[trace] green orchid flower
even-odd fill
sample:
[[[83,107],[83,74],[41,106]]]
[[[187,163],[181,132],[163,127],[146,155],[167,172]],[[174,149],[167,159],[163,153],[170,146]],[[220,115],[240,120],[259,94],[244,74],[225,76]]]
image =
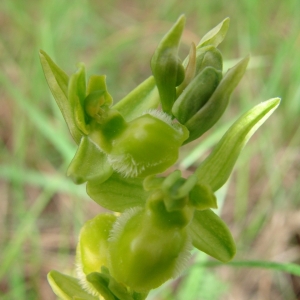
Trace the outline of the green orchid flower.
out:
[[[59,97],[54,93],[67,122],[75,141],[79,143],[79,148],[68,170],[68,175],[72,177],[76,183],[95,180],[102,182],[108,179],[114,171],[122,174],[126,177],[144,177],[151,174],[162,172],[175,163],[178,157],[179,148],[188,137],[188,131],[183,125],[173,122],[170,117],[156,110],[148,110],[157,102],[148,99],[149,95],[143,96],[141,100],[142,104],[140,109],[135,111],[141,114],[128,122],[122,114],[122,104],[112,107],[112,98],[107,91],[105,80],[105,76],[91,76],[86,87],[85,80],[85,70],[84,65],[80,64],[77,72],[70,77],[66,84],[67,74],[64,78],[68,94],[63,97]],[[45,53],[41,52],[42,62],[47,79],[53,91],[61,86],[61,78],[55,74],[65,74],[50,59]],[[132,98],[144,93],[151,85],[151,81],[143,85],[133,93]],[[96,166],[90,163],[91,159],[98,162]],[[126,97],[123,101],[131,105]],[[148,108],[145,113],[140,110]]]

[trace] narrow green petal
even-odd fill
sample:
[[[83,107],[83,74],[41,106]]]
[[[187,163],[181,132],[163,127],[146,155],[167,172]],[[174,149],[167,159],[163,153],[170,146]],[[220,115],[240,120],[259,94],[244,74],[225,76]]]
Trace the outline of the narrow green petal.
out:
[[[55,64],[47,54],[42,50],[40,50],[40,58],[44,73],[50,89],[65,120],[72,136],[76,143],[79,144],[82,134],[80,130],[76,126],[74,118],[73,109],[68,99],[68,84],[69,78],[67,74]]]
[[[110,210],[118,212],[122,212],[129,208],[140,206],[144,206],[147,199],[151,192],[146,192],[143,187],[143,179],[139,178],[125,178],[120,175],[116,173],[114,173],[109,179],[104,182],[100,184],[94,181],[87,182],[87,192],[90,197],[101,206]]]
[[[204,252],[213,257],[223,262],[227,262],[233,258],[236,252],[235,244],[231,234],[227,226],[214,212],[209,209],[201,211],[195,211],[194,218],[191,224],[189,225],[188,230],[189,235],[191,236],[193,245],[199,250]]]
[[[218,190],[228,179],[231,173],[235,163],[242,149],[253,134],[267,119],[274,111],[278,106],[280,102],[280,98],[274,98],[261,103],[242,115],[228,130],[212,152],[197,169],[195,173],[197,176],[200,183],[209,184],[214,191]]]
[[[60,299],[67,300],[81,299],[90,300],[96,300],[100,298],[96,297],[95,297],[89,294],[81,288],[78,279],[75,278],[67,275],[65,275],[57,271],[53,270],[48,273],[47,279],[53,291]]]
[[[212,45],[216,47],[223,41],[227,33],[229,26],[230,20],[231,19],[227,18],[225,19],[215,27],[212,29],[202,38],[197,46],[197,48],[199,48],[208,45]]]
[[[84,64],[80,64],[77,71],[70,77],[68,87],[68,97],[70,105],[73,109],[74,119],[77,127],[81,130],[83,134],[88,135],[89,131],[86,125],[86,122],[84,108],[84,100],[86,96],[86,75],[85,68]]]
[[[151,76],[143,82],[127,95],[112,107],[119,111],[123,116],[127,122],[128,122],[142,115],[146,111],[150,109],[157,108],[159,104],[159,96],[157,88],[155,84],[155,80],[153,76]]]
[[[107,160],[107,156],[101,151],[97,147],[94,143],[90,141],[88,137],[84,136],[82,138],[77,151],[68,169],[67,174],[77,184],[81,184],[87,181],[96,181],[97,183],[101,183],[110,177],[113,171],[110,165]]]

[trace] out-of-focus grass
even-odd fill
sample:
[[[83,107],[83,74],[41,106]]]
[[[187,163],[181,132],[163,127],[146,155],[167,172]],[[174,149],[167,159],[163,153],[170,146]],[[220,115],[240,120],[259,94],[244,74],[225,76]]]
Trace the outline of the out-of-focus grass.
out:
[[[154,1],[45,1],[2,0],[0,4],[0,133],[1,137],[0,158],[0,240],[0,299],[55,299],[46,281],[46,274],[51,268],[72,273],[77,233],[83,223],[101,209],[86,197],[84,186],[75,186],[64,174],[75,149],[59,111],[49,91],[39,63],[38,50],[43,49],[51,55],[59,65],[69,73],[75,70],[77,61],[85,61],[89,73],[106,74],[110,92],[117,101],[150,74],[149,60],[159,40],[181,13],[187,15],[187,25],[183,36],[181,52],[185,56],[192,41],[197,42],[204,33],[227,16],[231,17],[231,25],[227,37],[220,47],[226,60],[225,66],[230,67],[233,61],[251,53],[252,63],[245,77],[234,94],[229,109],[215,128],[216,133],[207,141],[192,143],[199,150],[192,152],[192,147],[184,148],[181,167],[192,170],[234,119],[247,109],[264,100],[277,96],[282,97],[282,105],[255,135],[243,152],[227,190],[221,214],[232,230],[238,246],[237,259],[286,262],[300,262],[299,234],[300,218],[298,211],[300,188],[300,125],[300,23],[299,18],[300,4],[299,0],[275,1],[240,0],[180,1],[176,0]],[[150,295],[150,299],[293,299],[296,279],[285,274],[253,269],[234,269],[230,266],[204,270],[203,266],[184,273],[182,278],[172,283],[168,283]],[[206,256],[194,256],[194,261],[207,261]]]

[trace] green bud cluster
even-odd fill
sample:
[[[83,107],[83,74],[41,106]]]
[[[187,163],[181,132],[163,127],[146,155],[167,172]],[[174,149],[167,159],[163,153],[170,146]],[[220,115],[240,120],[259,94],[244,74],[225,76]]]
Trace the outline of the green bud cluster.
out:
[[[152,75],[116,104],[107,89],[105,75],[92,75],[87,81],[84,64],[79,64],[76,72],[71,77],[58,67],[44,51],[40,52],[41,63],[51,91],[61,111],[78,149],[66,173],[77,184],[87,183],[87,193],[96,203],[113,212],[101,214],[86,222],[81,230],[76,252],[77,278],[52,271],[48,274],[49,283],[58,297],[68,299],[144,300],[150,290],[158,287],[170,278],[176,278],[187,264],[193,247],[223,262],[231,260],[235,254],[235,243],[227,226],[213,211],[217,206],[217,199],[214,194],[227,180],[242,149],[252,135],[279,105],[280,99],[276,98],[260,103],[240,117],[229,129],[213,150],[190,177],[184,178],[178,169],[166,176],[160,174],[176,164],[181,146],[198,138],[215,124],[223,114],[229,102],[230,96],[244,74],[249,60],[247,56],[223,75],[223,57],[217,46],[224,40],[229,24],[228,18],[207,33],[197,45],[192,43],[188,57],[182,61],[178,55],[180,40],[184,31],[185,17],[181,16],[161,41],[151,60]]]

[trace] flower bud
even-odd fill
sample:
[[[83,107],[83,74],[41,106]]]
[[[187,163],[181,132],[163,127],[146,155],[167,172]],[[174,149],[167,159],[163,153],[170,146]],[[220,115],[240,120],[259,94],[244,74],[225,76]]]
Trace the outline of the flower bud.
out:
[[[246,70],[249,60],[249,56],[247,56],[232,68],[228,70],[217,87],[214,92],[209,99],[201,109],[184,124],[188,129],[190,133],[189,138],[184,142],[186,143],[190,142],[195,139],[199,137],[209,129],[217,122],[224,112],[228,105],[231,94],[242,78]]]
[[[197,75],[177,99],[171,111],[180,123],[184,124],[198,112],[205,104],[209,99],[218,85],[221,79],[222,74],[213,67],[207,67]]]
[[[161,100],[163,110],[167,113],[170,113],[174,102],[176,97],[176,88],[184,79],[184,69],[178,55],[178,48],[180,40],[183,30],[185,22],[185,17],[182,15],[177,21],[167,34],[165,35],[154,54],[151,60],[151,67],[153,75],[155,79]]]
[[[196,75],[198,74],[207,67],[212,67],[219,71],[222,71],[223,67],[223,60],[221,52],[216,48],[210,45],[202,48],[197,49],[196,56]]]

